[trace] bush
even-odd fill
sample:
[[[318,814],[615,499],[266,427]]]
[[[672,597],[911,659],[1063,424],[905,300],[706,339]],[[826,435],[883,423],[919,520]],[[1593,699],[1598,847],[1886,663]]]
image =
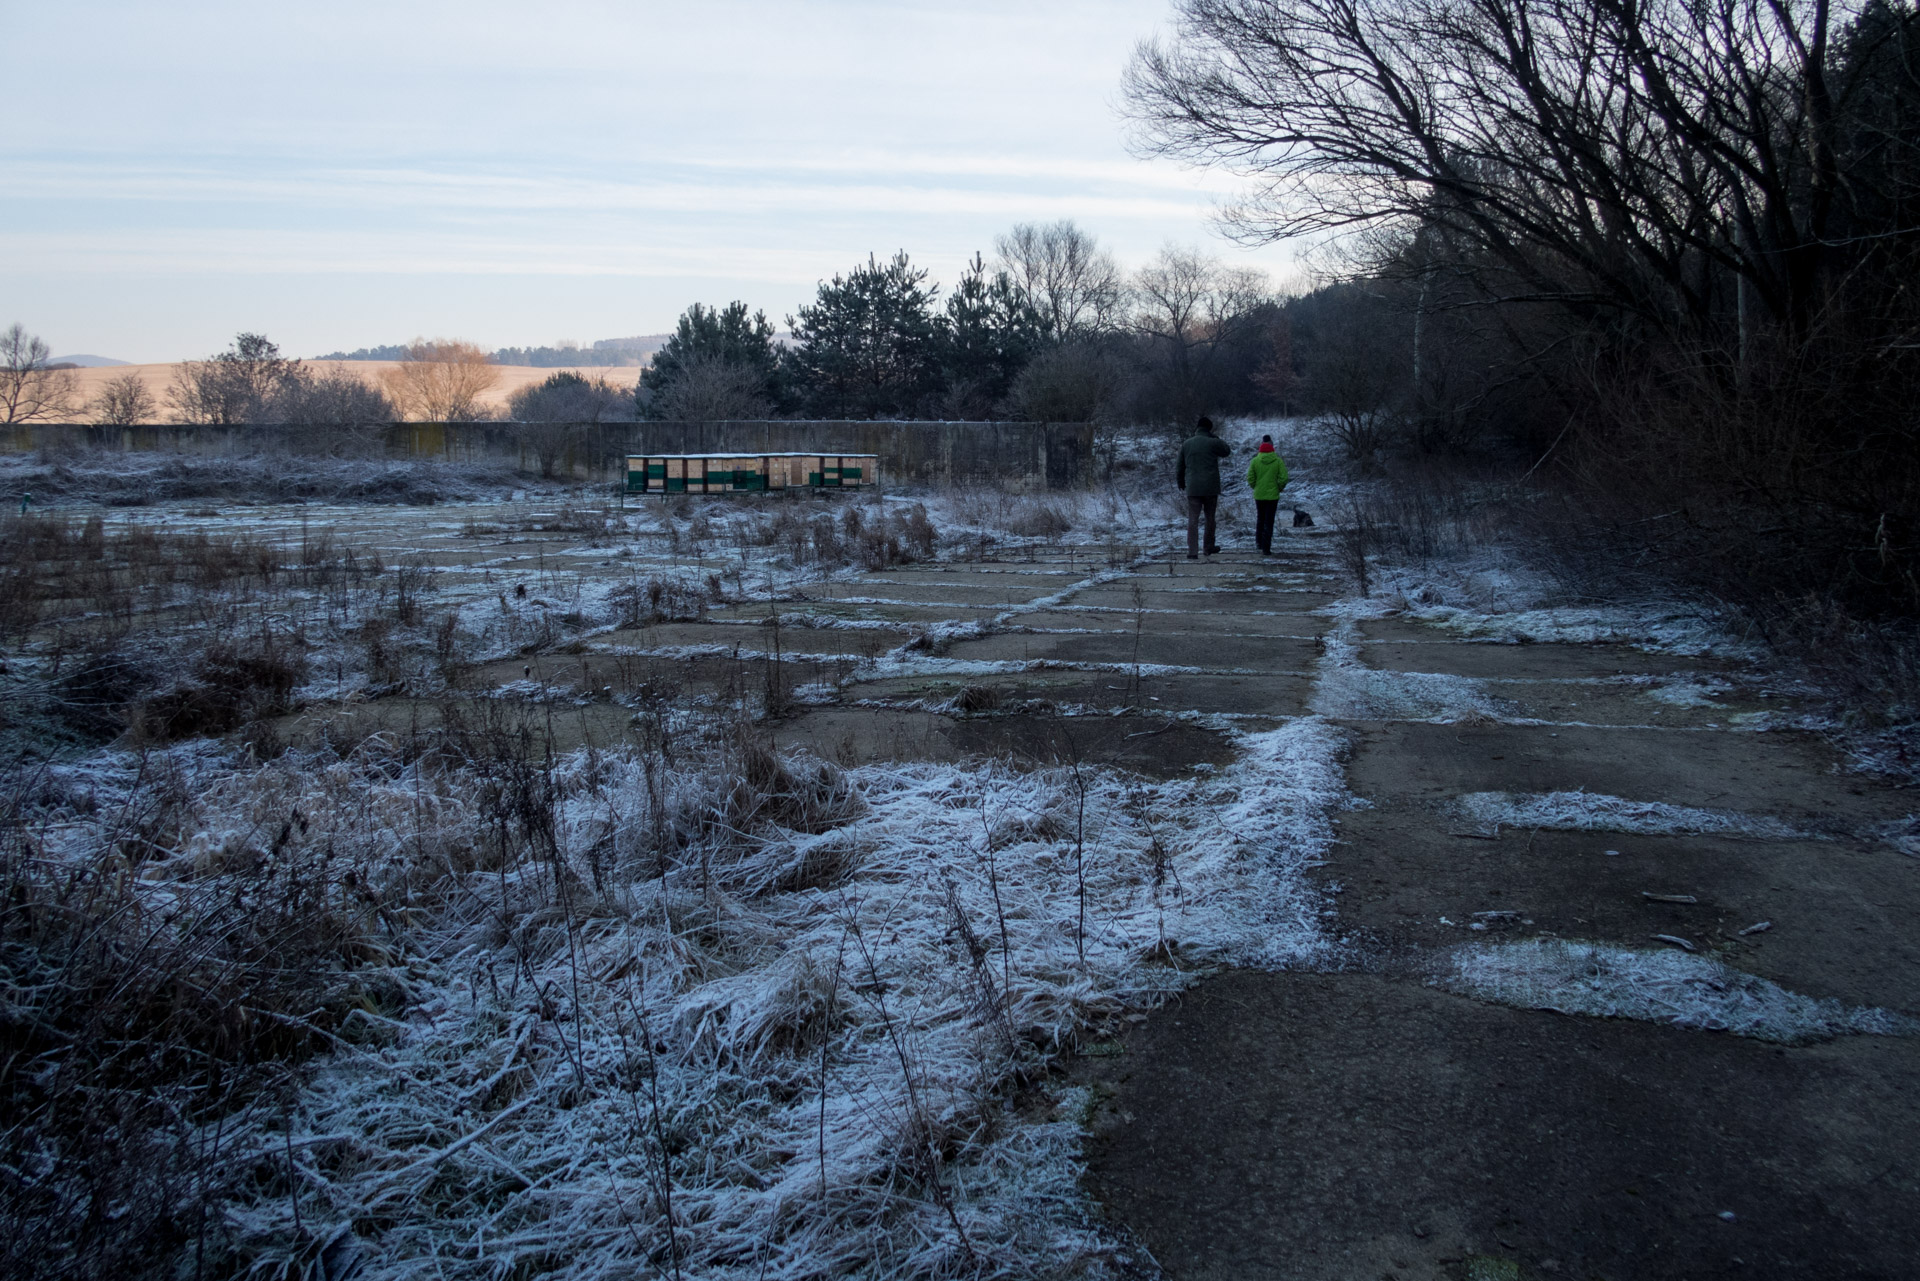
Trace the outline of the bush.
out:
[[[673,380],[651,396],[646,410],[650,418],[668,421],[732,421],[764,419],[770,415],[772,407],[766,396],[766,378],[762,371],[750,364],[719,356],[699,355],[684,360]]]
[[[151,742],[222,734],[262,718],[281,715],[291,710],[291,693],[305,675],[305,659],[289,644],[265,630],[256,640],[216,642],[201,655],[190,678],[135,705],[129,716],[138,735]]]
[[[631,389],[616,387],[603,377],[590,379],[571,371],[559,371],[538,384],[514,391],[508,398],[509,413],[515,420],[525,423],[592,423],[631,420],[634,416],[634,396]]]
[[[0,966],[10,978],[0,997],[0,1272],[13,1277],[170,1276],[183,1256],[223,1273],[220,1204],[251,1172],[222,1141],[301,1060],[333,1043],[354,1011],[395,1004],[395,980],[377,964],[392,959],[376,938],[377,914],[351,867],[329,845],[305,840],[307,823],[296,811],[266,829],[256,842],[206,852],[208,874],[172,888],[163,914],[140,888],[139,867],[153,852],[176,848],[190,799],[186,781],[157,760],[117,824],[117,840],[77,865],[46,858],[25,832],[30,786],[17,776],[7,794],[0,849]]]
[[[1048,350],[1031,361],[1014,381],[1008,404],[1016,418],[1039,422],[1100,422],[1110,417],[1124,396],[1129,376],[1122,364],[1104,348],[1090,343],[1071,343]]]

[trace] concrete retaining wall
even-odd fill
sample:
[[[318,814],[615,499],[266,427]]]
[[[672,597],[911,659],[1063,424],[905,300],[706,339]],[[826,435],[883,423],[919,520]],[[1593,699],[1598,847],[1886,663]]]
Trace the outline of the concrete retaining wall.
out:
[[[175,425],[116,427],[70,424],[25,424],[0,428],[0,452],[85,449],[232,456],[279,452],[344,457],[433,458],[471,462],[510,462],[528,472],[592,482],[624,483],[624,458],[641,453],[770,452],[874,453],[881,457],[881,483],[1007,482],[1031,488],[1066,489],[1089,484],[1093,473],[1093,427],[1089,424],[1011,422],[771,421],[599,423],[595,424],[403,423],[360,428]]]

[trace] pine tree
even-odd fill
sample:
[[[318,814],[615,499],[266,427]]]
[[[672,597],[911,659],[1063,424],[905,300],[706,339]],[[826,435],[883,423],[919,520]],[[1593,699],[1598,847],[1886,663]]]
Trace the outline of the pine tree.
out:
[[[947,321],[934,310],[939,290],[926,284],[928,272],[912,267],[904,250],[883,266],[870,256],[868,264],[820,285],[816,303],[788,319],[797,344],[787,359],[804,409],[815,416],[838,418],[908,417],[924,413],[939,387],[941,347]]]
[[[736,300],[716,310],[695,302],[679,319],[675,333],[654,356],[639,380],[639,388],[650,417],[660,416],[653,411],[673,401],[666,393],[682,375],[695,366],[727,365],[745,369],[763,390],[764,399],[777,407],[786,401],[781,358],[773,326],[762,311],[749,314],[746,303]]]
[[[1005,270],[988,274],[981,256],[977,254],[947,300],[945,334],[941,361],[947,385],[947,404],[968,418],[990,416],[1008,393],[1017,374],[1045,344],[1045,321]]]

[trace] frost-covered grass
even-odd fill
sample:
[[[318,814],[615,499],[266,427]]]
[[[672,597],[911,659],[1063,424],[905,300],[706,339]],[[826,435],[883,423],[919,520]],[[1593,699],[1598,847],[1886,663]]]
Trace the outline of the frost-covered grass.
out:
[[[183,1141],[217,1154],[214,1245],[237,1266],[281,1268],[332,1243],[366,1261],[369,1276],[629,1275],[636,1269],[699,1277],[1099,1274],[1117,1249],[1083,1219],[1071,1123],[1018,1117],[1019,1085],[1126,1012],[1150,1007],[1217,962],[1301,963],[1327,948],[1298,868],[1324,851],[1343,792],[1335,731],[1315,719],[1243,738],[1235,765],[1201,779],[1154,785],[1084,766],[1025,773],[928,765],[875,766],[843,774],[814,761],[779,762],[742,735],[700,743],[667,719],[655,727],[655,748],[549,757],[511,740],[363,751],[351,760],[292,753],[264,766],[218,751],[176,749],[163,764],[184,779],[161,826],[179,835],[151,846],[122,890],[153,920],[208,891],[237,892],[263,866],[314,865],[321,897],[352,926],[340,947],[377,953],[380,980],[361,997],[277,1016],[301,1022],[322,1047],[273,1106],[202,1118]],[[90,876],[106,874],[102,851],[160,762],[123,758],[49,771],[35,803],[36,852]],[[81,1154],[52,1145],[41,1179],[72,1180]]]
[[[1612,946],[1555,939],[1539,939],[1515,943],[1464,946],[1450,952],[1436,981],[1454,991],[1511,1006],[1587,1016],[1627,1018],[1700,1030],[1721,1031],[1777,1043],[1798,1044],[1852,1034],[1911,1035],[1920,1030],[1913,1020],[1883,1009],[1862,1008],[1790,992],[1769,981],[1732,968],[1711,957],[1672,950],[1640,952]]]
[[[9,1027],[33,1028],[34,1075],[12,1079],[0,1208],[15,1241],[64,1240],[30,1267],[101,1272],[205,1258],[228,1271],[364,1264],[369,1276],[899,1276],[1100,1274],[1122,1251],[1092,1223],[1076,1182],[1078,1119],[1032,1088],[1056,1061],[1220,963],[1306,964],[1330,948],[1299,869],[1325,851],[1344,793],[1338,733],[1316,718],[1238,738],[1233,766],[1172,784],[1081,765],[1039,771],[902,764],[840,772],[812,758],[777,759],[757,739],[754,690],[702,695],[679,686],[671,653],[628,671],[626,632],[744,602],[790,600],[822,579],[982,553],[1058,561],[1059,523],[1106,537],[1067,556],[1076,585],[1106,581],[1163,531],[1118,493],[1013,500],[956,532],[942,524],[953,494],[824,504],[676,503],[617,509],[535,499],[435,513],[137,513],[74,529],[75,560],[112,566],[116,626],[66,588],[53,558],[28,559],[42,584],[15,669],[51,682],[84,636],[149,659],[145,673],[189,691],[223,678],[199,658],[221,634],[271,635],[295,677],[271,699],[234,702],[234,717],[314,714],[402,694],[427,712],[289,748],[254,725],[224,742],[163,733],[38,764],[12,775],[7,850],[7,954],[52,969],[9,995]],[[218,579],[143,581],[133,542],[178,536],[220,543]],[[562,751],[551,728],[564,703],[598,700],[634,718],[624,747]],[[143,1070],[101,1068],[113,1038],[73,1030],[129,1019]],[[936,628],[865,670],[945,663],[931,650],[963,633]],[[599,656],[614,684],[566,691],[543,670]],[[47,921],[77,922],[98,947],[48,950]],[[802,701],[834,701],[831,685],[813,683]]]
[[[348,442],[352,456],[330,458],[324,454],[266,453],[228,457],[159,453],[78,450],[40,454],[0,454],[0,487],[17,503],[19,493],[31,493],[36,506],[87,505],[134,508],[171,503],[292,503],[305,502],[419,505],[506,498],[516,493],[558,494],[576,487],[572,484],[530,477],[510,465],[388,459],[365,456],[380,450],[377,432],[367,440]]]

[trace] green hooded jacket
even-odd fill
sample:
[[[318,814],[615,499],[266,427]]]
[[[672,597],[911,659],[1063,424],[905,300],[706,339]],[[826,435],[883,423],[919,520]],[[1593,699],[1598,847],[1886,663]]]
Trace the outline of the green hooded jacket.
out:
[[[1202,431],[1188,438],[1182,445],[1176,468],[1176,483],[1190,497],[1218,496],[1222,489],[1218,460],[1231,454],[1231,448],[1214,434]]]
[[[1246,482],[1253,487],[1253,495],[1256,500],[1277,500],[1288,482],[1289,474],[1283,458],[1276,452],[1256,452],[1249,463],[1246,474]]]

